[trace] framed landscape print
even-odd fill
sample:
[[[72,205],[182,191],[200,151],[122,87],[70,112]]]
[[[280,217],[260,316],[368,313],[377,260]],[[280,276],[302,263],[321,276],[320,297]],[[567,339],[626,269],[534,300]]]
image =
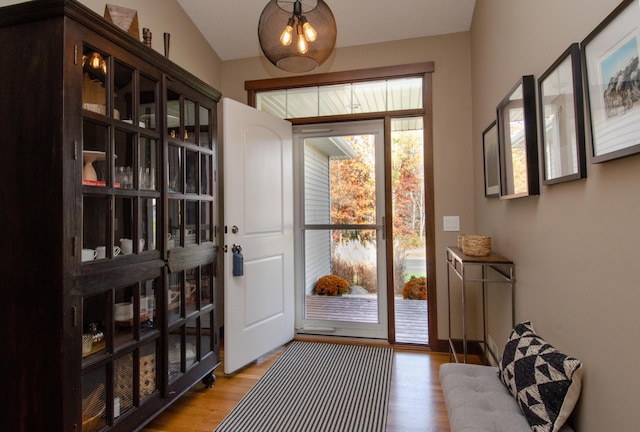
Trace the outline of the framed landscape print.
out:
[[[498,197],[500,194],[500,179],[498,145],[498,139],[497,124],[494,120],[489,127],[483,131],[482,137],[483,141],[484,167],[484,175],[485,197]]]
[[[541,151],[543,159],[543,184],[548,185],[582,178],[586,177],[586,160],[582,76],[579,43],[574,43],[560,56],[538,80]]]
[[[582,43],[584,72],[586,77],[587,115],[589,122],[588,130],[591,146],[591,162],[598,163],[626,156],[640,152],[640,88],[639,45],[640,7],[638,0],[624,0]]]
[[[516,198],[539,194],[538,151],[535,88],[535,81],[532,75],[522,77],[497,107],[497,122],[500,165],[500,198],[505,199]]]

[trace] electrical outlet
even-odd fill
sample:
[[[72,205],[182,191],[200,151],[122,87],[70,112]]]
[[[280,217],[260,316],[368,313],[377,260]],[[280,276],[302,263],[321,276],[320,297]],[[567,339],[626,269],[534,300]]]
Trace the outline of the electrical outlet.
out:
[[[459,216],[444,216],[443,219],[443,223],[444,231],[460,231],[460,225]]]

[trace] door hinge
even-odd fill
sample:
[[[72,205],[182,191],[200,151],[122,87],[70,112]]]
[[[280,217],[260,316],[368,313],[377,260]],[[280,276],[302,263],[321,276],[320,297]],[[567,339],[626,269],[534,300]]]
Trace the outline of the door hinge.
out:
[[[76,327],[77,325],[77,308],[76,306],[72,306],[72,327]]]
[[[74,148],[73,159],[76,160],[77,160],[78,156],[78,141],[76,140],[74,140]]]
[[[78,63],[78,46],[76,45],[74,45],[74,65],[77,65]]]

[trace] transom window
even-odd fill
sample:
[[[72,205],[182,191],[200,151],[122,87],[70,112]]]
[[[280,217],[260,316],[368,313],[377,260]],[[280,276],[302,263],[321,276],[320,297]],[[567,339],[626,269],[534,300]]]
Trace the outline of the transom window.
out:
[[[333,85],[325,85],[309,87],[261,91],[256,94],[256,108],[269,113],[280,118],[293,118],[316,117],[418,109],[422,109],[422,77],[409,77]]]

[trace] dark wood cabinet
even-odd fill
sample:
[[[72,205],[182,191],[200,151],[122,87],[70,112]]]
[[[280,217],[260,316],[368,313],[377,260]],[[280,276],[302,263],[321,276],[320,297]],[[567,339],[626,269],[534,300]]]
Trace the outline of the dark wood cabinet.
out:
[[[217,115],[219,92],[77,2],[69,0],[42,0],[0,8],[0,113],[5,120],[1,139],[0,223],[3,228],[1,245],[2,299],[0,303],[3,387],[0,412],[0,431],[131,431],[139,428],[200,380],[208,383],[219,360],[219,329],[216,298],[218,248]]]

